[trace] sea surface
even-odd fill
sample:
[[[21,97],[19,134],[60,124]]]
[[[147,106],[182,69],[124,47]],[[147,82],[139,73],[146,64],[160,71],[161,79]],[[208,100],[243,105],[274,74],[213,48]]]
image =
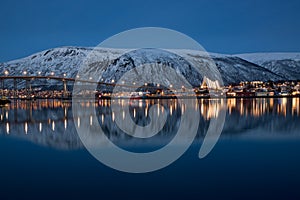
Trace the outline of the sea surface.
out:
[[[260,98],[232,99],[201,99],[184,103],[175,99],[146,100],[136,99],[125,99],[90,101],[85,100],[69,101],[48,99],[31,101],[14,101],[8,106],[0,108],[0,199],[15,198],[34,199],[176,199],[300,199],[300,98]],[[109,167],[98,161],[84,146],[77,130],[82,129],[93,130],[101,126],[102,135],[124,150],[139,153],[149,152],[159,150],[172,141],[181,126],[189,127],[180,120],[193,111],[197,111],[199,115],[199,125],[193,143],[181,157],[169,165],[156,171],[145,173],[129,173],[116,170]],[[126,120],[131,119],[137,126],[145,127],[160,116],[165,116],[164,124],[157,134],[151,137],[140,138],[127,134],[118,125],[126,127],[130,126]],[[217,142],[210,152],[203,158],[199,159],[199,151],[212,120],[219,120],[222,132]],[[105,143],[100,143],[103,151],[110,147]],[[73,112],[74,107],[80,108],[80,112]],[[134,165],[142,165],[146,163],[130,163]],[[119,116],[119,124],[115,123]],[[185,139],[184,135],[182,141],[184,145]],[[113,104],[117,106],[112,109]],[[155,108],[150,112],[151,107]],[[192,122],[193,118],[187,121]]]

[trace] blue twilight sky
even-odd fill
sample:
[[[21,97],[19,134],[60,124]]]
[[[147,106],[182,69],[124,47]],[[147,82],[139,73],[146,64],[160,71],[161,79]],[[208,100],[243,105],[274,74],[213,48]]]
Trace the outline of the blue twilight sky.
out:
[[[149,1],[143,0],[120,1],[112,0],[107,1],[93,0],[50,0],[46,1],[38,0],[26,0],[22,1],[10,0],[0,0],[0,62],[23,57],[48,48],[63,46],[96,46],[105,39],[119,32],[133,28],[149,26],[155,26],[173,29],[184,33],[198,41],[207,50],[211,52],[225,53],[262,52],[268,51],[293,52],[300,52],[300,0],[294,0],[196,0],[173,1],[153,0]]]

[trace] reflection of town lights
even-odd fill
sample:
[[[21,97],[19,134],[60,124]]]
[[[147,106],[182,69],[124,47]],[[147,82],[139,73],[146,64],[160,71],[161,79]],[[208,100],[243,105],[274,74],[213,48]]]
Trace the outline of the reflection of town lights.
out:
[[[39,126],[39,132],[42,132],[42,123],[40,121]]]
[[[56,122],[52,121],[52,130],[55,131],[55,123]]]
[[[8,135],[10,130],[9,124],[10,123],[6,123],[6,131]]]
[[[77,121],[77,125],[79,129],[80,127],[80,118],[78,116]]]
[[[67,117],[67,107],[64,107],[64,117]]]
[[[116,120],[115,119],[115,115],[113,111],[112,113],[112,121]]]
[[[25,134],[29,133],[28,132],[28,125],[26,121],[24,126]]]
[[[67,127],[67,119],[64,119],[64,128],[66,131]]]
[[[90,115],[90,126],[94,125],[93,124],[93,117],[94,116]]]

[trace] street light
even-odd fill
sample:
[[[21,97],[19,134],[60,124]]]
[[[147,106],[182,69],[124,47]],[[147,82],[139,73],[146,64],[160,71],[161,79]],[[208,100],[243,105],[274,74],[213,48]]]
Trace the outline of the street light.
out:
[[[9,75],[9,71],[7,70],[4,71],[5,76]]]
[[[38,75],[41,75],[41,71],[38,71]]]
[[[27,75],[27,71],[23,71],[23,75],[27,76],[25,75]]]
[[[52,72],[50,74],[51,76],[55,76],[53,75],[56,73]]]
[[[66,73],[64,73],[63,76],[66,77]]]

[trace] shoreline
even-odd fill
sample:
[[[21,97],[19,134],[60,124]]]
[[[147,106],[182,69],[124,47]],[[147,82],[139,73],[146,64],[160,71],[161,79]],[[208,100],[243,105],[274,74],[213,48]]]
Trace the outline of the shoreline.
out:
[[[73,99],[76,100],[96,100],[96,101],[100,100],[104,100],[123,99],[139,100],[156,99],[204,99],[255,99],[272,98],[276,99],[277,98],[300,98],[300,95],[287,95],[285,96],[229,96],[225,97],[221,96],[212,97],[206,96],[170,96],[150,97],[143,97],[139,98],[135,97],[115,97],[95,98],[91,98],[85,97],[87,98],[77,97],[72,98],[74,97],[63,98],[59,97],[51,98],[47,97],[47,98],[40,97],[30,98],[9,98],[9,100],[14,101],[18,100],[22,101],[31,100],[29,101],[40,100],[47,100],[45,99],[52,100],[68,100],[72,101]]]

